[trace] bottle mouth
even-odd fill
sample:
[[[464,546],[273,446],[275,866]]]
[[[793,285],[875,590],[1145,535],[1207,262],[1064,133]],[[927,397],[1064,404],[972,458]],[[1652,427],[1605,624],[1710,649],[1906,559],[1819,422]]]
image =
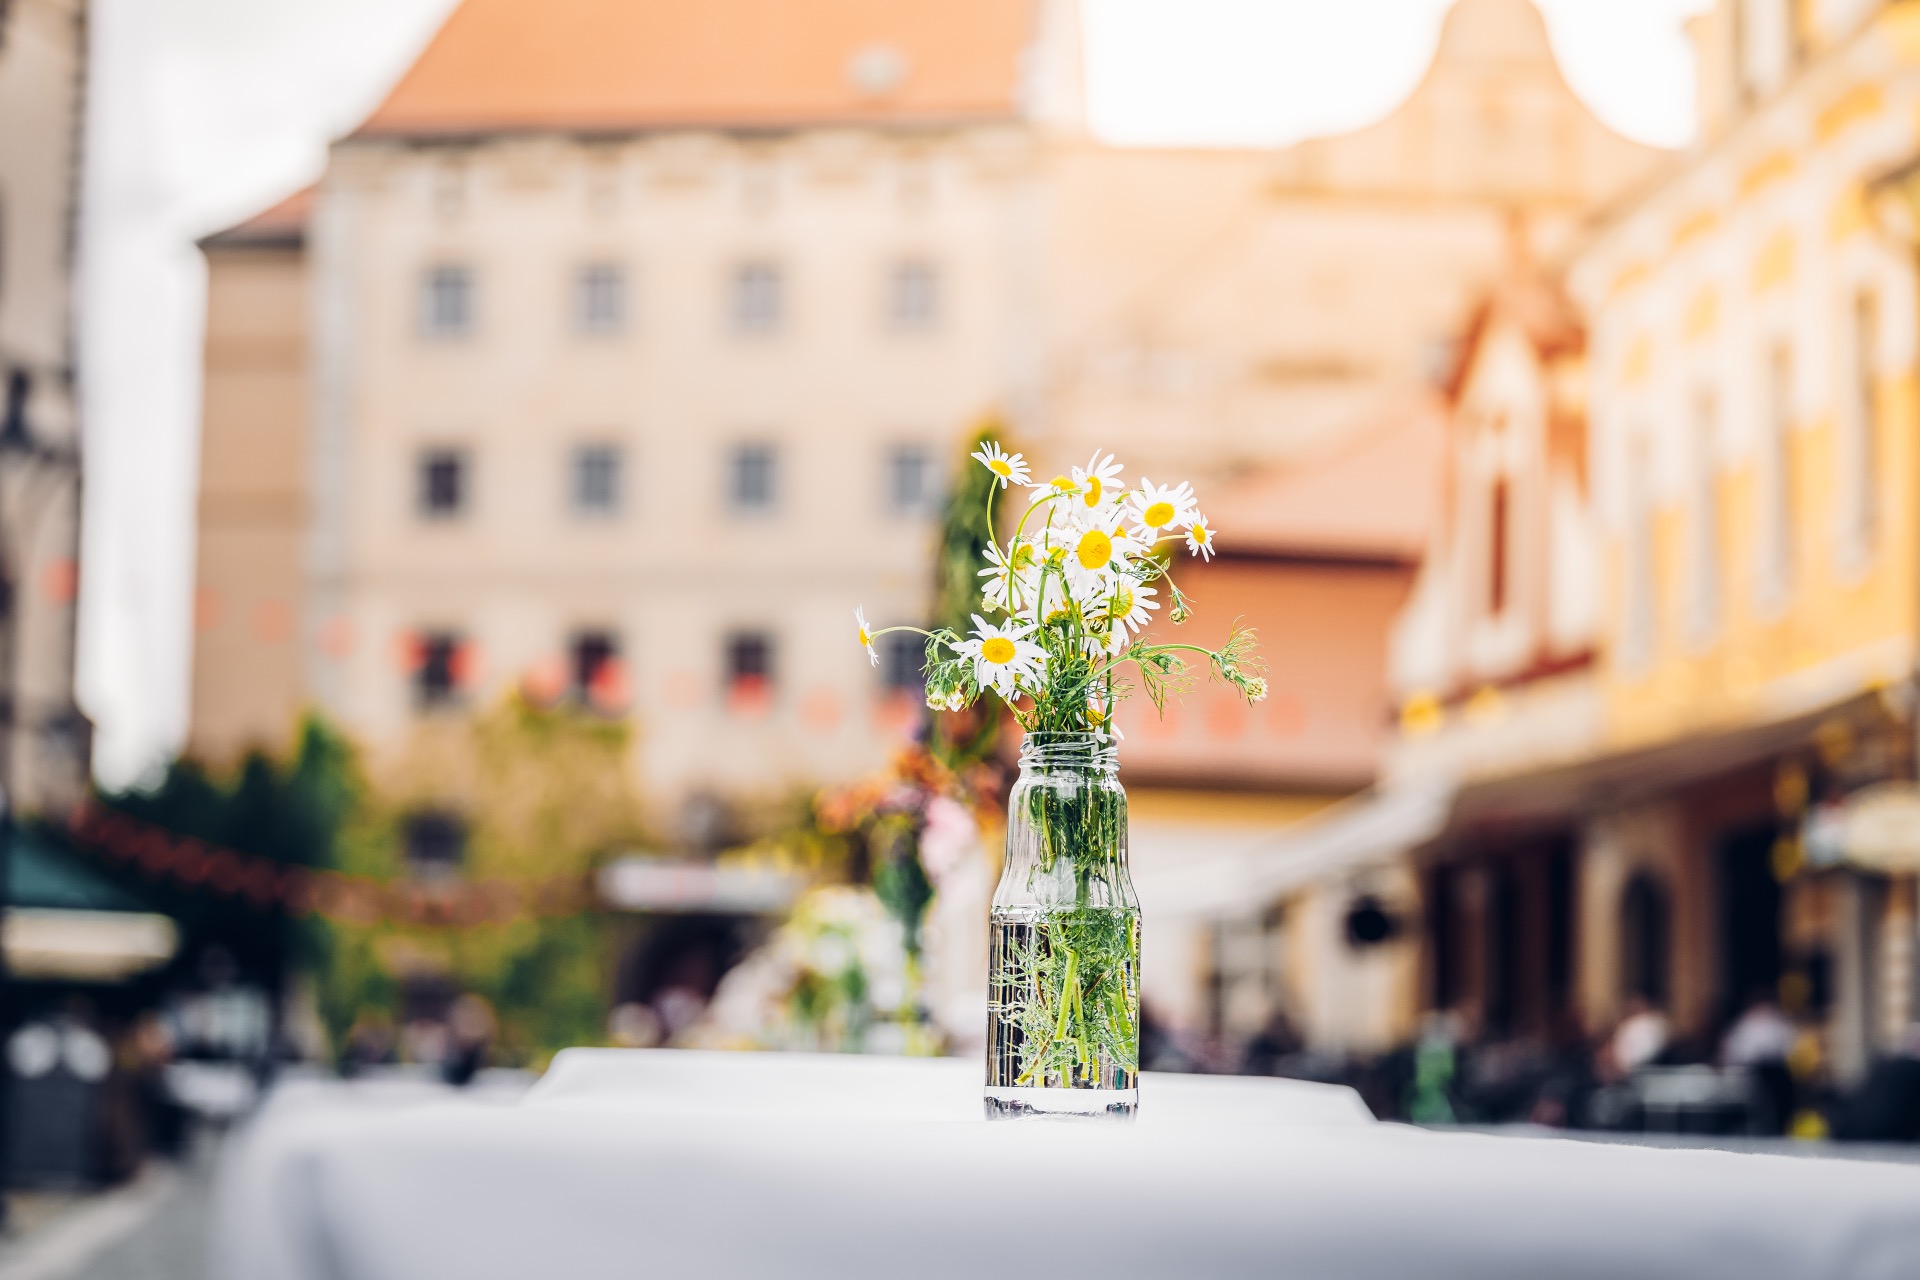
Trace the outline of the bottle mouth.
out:
[[[1023,741],[1020,756],[1022,765],[1058,766],[1117,767],[1117,739],[1113,734],[1100,731],[1035,731],[1027,734]]]

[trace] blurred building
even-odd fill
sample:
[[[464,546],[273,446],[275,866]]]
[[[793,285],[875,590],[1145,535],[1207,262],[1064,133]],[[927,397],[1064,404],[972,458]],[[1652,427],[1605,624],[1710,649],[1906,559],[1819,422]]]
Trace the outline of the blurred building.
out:
[[[1582,321],[1545,271],[1524,271],[1492,294],[1469,330],[1452,391],[1449,462],[1439,533],[1396,635],[1393,670],[1401,727],[1380,788],[1221,875],[1222,927],[1257,910],[1290,922],[1320,900],[1382,907],[1393,928],[1317,950],[1312,962],[1351,994],[1365,980],[1372,1011],[1328,1017],[1327,984],[1297,979],[1285,996],[1326,1045],[1375,1050],[1410,1037],[1423,1010],[1454,1011],[1479,1036],[1553,1043],[1607,1030],[1635,997],[1666,1010],[1683,1053],[1706,1054],[1748,1001],[1769,997],[1816,1033],[1824,1078],[1845,1085],[1916,1020],[1914,872],[1920,869],[1913,674],[1920,651],[1920,492],[1916,491],[1915,109],[1920,108],[1920,29],[1908,5],[1721,3],[1692,25],[1701,64],[1701,142],[1596,229],[1564,273]]]
[[[992,414],[1048,462],[1078,461],[1097,443],[1158,478],[1176,471],[1216,497],[1228,558],[1194,573],[1208,626],[1244,616],[1267,630],[1280,694],[1255,713],[1208,697],[1136,734],[1137,771],[1185,815],[1195,788],[1210,789],[1240,827],[1252,791],[1265,827],[1362,787],[1374,778],[1392,719],[1384,666],[1391,622],[1415,576],[1439,434],[1432,393],[1468,314],[1514,253],[1563,253],[1585,217],[1647,176],[1660,155],[1606,131],[1563,84],[1538,13],[1526,0],[1462,0],[1446,21],[1432,68],[1402,107],[1361,132],[1272,151],[1110,147],[1085,131],[1075,0],[646,4],[466,0],[372,118],[341,143],[313,196],[206,241],[211,277],[193,751],[217,759],[284,738],[293,709],[310,700],[380,750],[518,683],[636,718],[645,787],[706,828],[714,798],[867,772],[915,717],[918,675],[910,641],[870,672],[847,645],[849,605],[891,622],[925,610],[932,515],[964,433]]]
[[[19,0],[0,7],[0,199],[0,740],[0,785],[21,810],[63,809],[81,797],[88,781],[90,734],[74,702],[74,603],[76,595],[80,481],[73,328],[73,274],[85,86],[88,10],[84,0]]]
[[[876,768],[916,713],[919,664],[903,644],[876,673],[849,647],[853,604],[877,619],[918,620],[927,606],[933,521],[963,433],[1009,402],[1031,371],[1036,300],[1023,254],[1038,179],[1040,130],[1078,98],[1070,12],[1025,1],[677,5],[467,0],[366,124],[338,145],[313,197],[207,241],[213,271],[194,749],[217,758],[285,734],[290,710],[309,698],[377,749],[519,682],[638,720],[641,777],[657,797],[698,802],[703,793],[757,793]]]

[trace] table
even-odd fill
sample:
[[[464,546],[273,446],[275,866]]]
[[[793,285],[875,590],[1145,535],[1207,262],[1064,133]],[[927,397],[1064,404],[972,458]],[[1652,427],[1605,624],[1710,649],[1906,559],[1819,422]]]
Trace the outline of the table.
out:
[[[1920,1276],[1920,1168],[1434,1131],[1374,1122],[1351,1090],[1289,1081],[1147,1074],[1137,1123],[985,1123],[976,1062],[572,1049],[526,1094],[468,1098],[418,1091],[400,1100],[310,1083],[273,1098],[233,1145],[218,1182],[214,1255],[224,1280],[400,1280],[689,1276],[984,1277],[1493,1277],[1875,1280]]]

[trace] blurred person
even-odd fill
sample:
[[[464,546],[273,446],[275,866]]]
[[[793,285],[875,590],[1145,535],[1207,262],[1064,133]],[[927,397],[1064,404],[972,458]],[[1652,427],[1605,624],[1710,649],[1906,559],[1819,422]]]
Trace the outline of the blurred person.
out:
[[[1760,1107],[1751,1122],[1756,1131],[1772,1135],[1784,1134],[1795,1109],[1795,1082],[1787,1063],[1798,1038],[1798,1029],[1779,1007],[1769,990],[1756,988],[1739,1018],[1728,1028],[1718,1054],[1723,1067],[1749,1072],[1758,1088]]]
[[[1858,1086],[1835,1103],[1828,1114],[1828,1131],[1834,1139],[1843,1141],[1920,1142],[1920,1025],[1910,1026],[1898,1051],[1875,1062]]]
[[[1281,1075],[1284,1061],[1305,1047],[1304,1041],[1295,1029],[1284,1011],[1276,1009],[1246,1047],[1241,1067],[1241,1074],[1274,1076]]]
[[[1438,1012],[1428,1018],[1413,1053],[1413,1078],[1407,1089],[1405,1109],[1408,1120],[1415,1124],[1436,1125],[1457,1123],[1459,1118],[1452,1096],[1458,1065],[1460,1020],[1453,1014]]]
[[[492,1006],[483,996],[469,992],[458,997],[450,1007],[447,1025],[446,1047],[441,1067],[443,1077],[450,1085],[463,1086],[468,1085],[488,1062],[497,1030],[497,1020]]]
[[[631,1048],[651,1048],[659,1046],[663,1039],[663,1026],[660,1018],[650,1005],[639,1002],[628,1002],[614,1007],[609,1019],[609,1037],[616,1046]]]
[[[390,1064],[396,1059],[397,1043],[390,1018],[381,1011],[367,1011],[358,1015],[347,1033],[340,1058],[339,1069],[343,1076],[352,1077],[373,1066]]]
[[[1621,1076],[1629,1076],[1642,1067],[1655,1064],[1671,1045],[1671,1030],[1667,1016],[1643,997],[1635,996],[1628,1002],[1626,1014],[1621,1019],[1608,1043],[1611,1061]]]

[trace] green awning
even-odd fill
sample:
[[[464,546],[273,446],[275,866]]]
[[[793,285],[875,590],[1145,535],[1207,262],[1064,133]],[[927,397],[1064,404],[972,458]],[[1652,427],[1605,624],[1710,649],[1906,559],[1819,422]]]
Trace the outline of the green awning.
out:
[[[7,906],[86,911],[148,913],[154,909],[134,894],[118,886],[81,856],[56,846],[32,831],[16,829],[8,866]]]

